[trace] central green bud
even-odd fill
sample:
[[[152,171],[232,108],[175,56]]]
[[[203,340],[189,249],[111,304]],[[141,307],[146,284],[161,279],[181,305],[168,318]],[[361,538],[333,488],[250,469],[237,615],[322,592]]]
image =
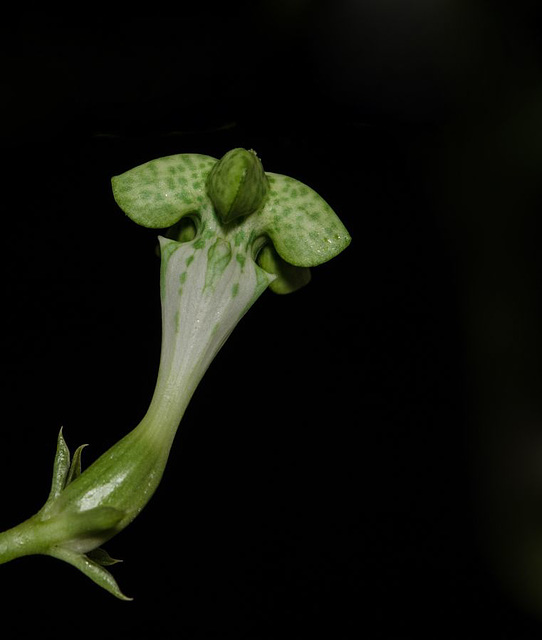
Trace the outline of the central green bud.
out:
[[[215,164],[208,177],[207,186],[207,193],[223,223],[227,223],[239,217],[248,215],[254,212],[264,203],[269,187],[268,179],[261,163],[254,151],[237,148],[225,154],[220,161]]]

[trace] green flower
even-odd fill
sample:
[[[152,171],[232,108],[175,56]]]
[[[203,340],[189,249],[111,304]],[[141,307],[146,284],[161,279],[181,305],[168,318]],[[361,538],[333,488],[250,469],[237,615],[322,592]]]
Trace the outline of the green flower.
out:
[[[328,204],[309,187],[289,177],[264,172],[260,161],[252,150],[233,149],[220,160],[203,155],[181,154],[153,160],[112,179],[114,197],[122,210],[137,224],[163,230],[160,240],[161,266],[162,342],[160,364],[155,390],[147,412],[137,426],[81,473],[81,446],[76,450],[72,461],[61,431],[58,437],[51,492],[43,508],[28,520],[0,534],[0,563],[28,554],[47,554],[70,563],[117,597],[127,599],[106,567],[116,563],[101,546],[124,528],[140,513],[160,483],[176,431],[186,408],[203,375],[235,326],[267,287],[279,294],[294,291],[310,281],[310,269],[334,257],[351,242],[348,233]]]

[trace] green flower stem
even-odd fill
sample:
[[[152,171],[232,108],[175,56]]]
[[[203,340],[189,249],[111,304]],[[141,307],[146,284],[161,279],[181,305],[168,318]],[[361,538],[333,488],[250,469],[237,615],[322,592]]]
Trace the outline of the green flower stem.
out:
[[[40,524],[35,516],[12,528],[0,533],[0,563],[4,563],[25,555],[44,553],[46,548],[49,543],[43,544],[43,539],[50,540],[50,532],[44,531],[40,528]]]
[[[45,554],[67,561],[117,597],[127,599],[106,567],[116,562],[100,546],[127,526],[143,509],[160,483],[180,420],[206,370],[239,321],[268,286],[277,293],[289,293],[310,282],[309,268],[331,259],[350,243],[349,234],[326,202],[310,188],[286,176],[265,173],[255,153],[235,148],[218,161],[205,155],[183,154],[153,160],[113,179],[113,191],[118,204],[132,220],[146,227],[169,228],[160,238],[161,264],[162,343],[159,373],[149,408],[139,425],[82,472],[80,446],[71,457],[61,431],[58,437],[50,494],[42,509],[28,520],[0,534],[0,564],[28,554]]]

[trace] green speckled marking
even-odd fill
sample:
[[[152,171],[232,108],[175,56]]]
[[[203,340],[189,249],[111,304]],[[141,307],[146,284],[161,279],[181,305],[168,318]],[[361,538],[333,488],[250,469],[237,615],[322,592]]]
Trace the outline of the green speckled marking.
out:
[[[246,233],[244,229],[239,229],[236,233],[234,237],[234,243],[236,247],[238,247],[245,241],[246,237]]]
[[[237,253],[236,255],[236,259],[242,269],[244,268],[246,261],[246,256],[242,253]]]
[[[239,283],[236,283],[232,285],[232,298],[234,298],[237,296],[239,289]]]
[[[187,272],[185,271],[181,273],[179,277],[180,286],[178,290],[179,296],[181,296],[183,291],[183,285],[185,284],[187,276]]]
[[[161,244],[161,262],[160,269],[161,273],[160,282],[160,287],[162,298],[165,293],[165,275],[167,268],[168,263],[170,259],[174,252],[178,249],[180,245],[176,241],[167,240],[164,238]]]
[[[204,289],[213,289],[215,284],[223,273],[232,258],[232,250],[229,242],[218,237],[215,242],[210,247],[207,254],[207,266]]]

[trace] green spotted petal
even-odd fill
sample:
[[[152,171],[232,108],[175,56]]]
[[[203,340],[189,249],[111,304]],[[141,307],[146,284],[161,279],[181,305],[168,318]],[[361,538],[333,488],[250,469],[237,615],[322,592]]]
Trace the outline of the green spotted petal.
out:
[[[268,199],[260,215],[259,224],[271,239],[277,252],[287,262],[298,267],[310,267],[319,265],[333,258],[348,246],[351,240],[350,235],[338,217],[324,199],[308,186],[292,178],[283,175],[267,173],[270,183],[270,191]]]
[[[172,226],[188,213],[196,211],[207,202],[206,185],[207,176],[217,160],[209,156],[197,154],[178,154],[152,160],[136,167],[112,179],[113,194],[117,203],[134,222],[145,227],[154,228],[164,228]]]

